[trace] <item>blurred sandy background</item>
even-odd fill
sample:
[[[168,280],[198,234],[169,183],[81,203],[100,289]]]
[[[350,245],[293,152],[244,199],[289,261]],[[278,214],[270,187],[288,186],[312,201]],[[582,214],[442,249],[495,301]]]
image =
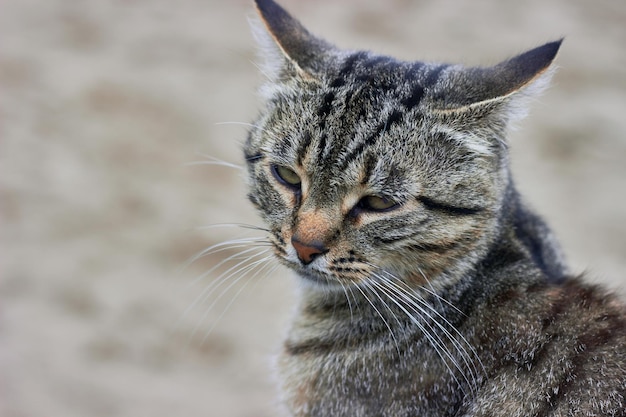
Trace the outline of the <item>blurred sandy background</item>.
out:
[[[201,226],[225,222],[259,223],[245,200],[240,171],[220,166],[185,165],[209,156],[241,164],[240,143],[245,139],[245,127],[218,123],[251,121],[258,107],[255,90],[260,80],[253,62],[257,60],[246,17],[253,15],[251,1],[183,0],[3,0],[0,7],[0,416],[47,417],[102,416],[204,416],[267,417],[278,415],[270,365],[289,315],[295,282],[282,268],[266,278],[232,286],[203,318],[218,293],[183,314],[217,272],[190,286],[194,279],[233,251],[199,261],[181,272],[181,267],[191,256],[211,244],[244,235],[242,231],[228,228],[197,230]],[[626,289],[626,3],[620,0],[444,1],[381,0],[319,1],[283,0],[283,4],[315,32],[346,48],[368,48],[405,58],[491,64],[536,45],[567,36],[557,60],[560,69],[551,88],[534,106],[530,115],[512,136],[514,167],[520,188],[555,228],[576,271],[589,270],[593,279]]]

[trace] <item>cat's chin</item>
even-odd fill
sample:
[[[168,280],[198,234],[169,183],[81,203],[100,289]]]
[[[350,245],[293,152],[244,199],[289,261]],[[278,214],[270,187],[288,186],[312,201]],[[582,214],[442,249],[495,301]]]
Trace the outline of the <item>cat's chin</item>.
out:
[[[336,278],[328,276],[319,272],[306,270],[297,270],[296,273],[303,283],[309,287],[322,289],[320,288],[329,289],[336,288],[341,289],[342,287]]]
[[[327,286],[333,284],[333,280],[319,273],[311,271],[301,270],[295,271],[299,277],[306,282],[312,284]]]

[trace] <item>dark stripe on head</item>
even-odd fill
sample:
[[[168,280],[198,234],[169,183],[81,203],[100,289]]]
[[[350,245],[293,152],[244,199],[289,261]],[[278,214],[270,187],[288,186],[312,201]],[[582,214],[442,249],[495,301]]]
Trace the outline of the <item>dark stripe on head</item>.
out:
[[[288,136],[284,136],[280,141],[278,145],[278,149],[279,154],[284,155],[288,154],[290,149],[292,149],[293,145],[292,139]]]
[[[427,209],[436,211],[455,216],[462,216],[473,215],[485,210],[480,207],[470,207],[456,206],[449,204],[436,201],[430,198],[421,195],[418,199]]]
[[[312,136],[310,132],[309,131],[305,131],[299,147],[297,153],[297,163],[302,166],[302,161],[307,152],[312,140]]]
[[[322,104],[318,109],[317,113],[320,119],[320,128],[324,131],[326,124],[326,120],[330,113],[332,109],[332,104],[335,98],[335,94],[331,91],[324,95],[322,100]]]
[[[345,62],[336,79],[331,82],[330,86],[334,88],[340,87],[346,84],[346,76],[353,71],[358,61],[365,58],[367,54],[364,52],[359,52],[354,54],[347,58]]]
[[[401,104],[404,105],[407,110],[410,110],[415,107],[420,103],[422,98],[424,94],[424,88],[420,85],[416,85],[409,96],[401,100]]]
[[[438,80],[440,77],[441,73],[444,69],[448,67],[448,65],[440,65],[429,72],[424,83],[424,88],[428,88],[433,86]]]
[[[414,62],[406,72],[404,76],[405,81],[410,82],[408,83],[413,83],[417,80],[418,76],[418,72],[425,66],[422,62]]]
[[[386,122],[385,123],[385,130],[387,130],[394,124],[398,122],[402,119],[402,114],[399,110],[394,110],[389,116]]]
[[[409,95],[401,100],[401,104],[408,110],[410,110],[417,106],[421,101],[423,97],[424,93],[424,86],[421,84],[415,84],[418,79],[418,73],[424,66],[424,64],[420,62],[414,62],[411,66],[406,72],[404,76],[405,81],[411,86],[411,91]],[[429,78],[427,78],[426,83],[429,83]]]
[[[317,161],[321,161],[324,152],[326,147],[327,139],[327,134],[326,132],[322,132],[318,143],[317,152]]]
[[[333,93],[332,91],[327,93],[324,97],[322,101],[322,104],[318,110],[318,115],[322,118],[326,117],[329,115],[332,108],[332,103],[335,97],[334,91]]]
[[[385,56],[376,56],[364,61],[362,65],[363,68],[356,72],[354,80],[358,83],[362,83],[374,89],[378,90],[377,94],[381,91],[394,91],[398,84],[395,74],[399,66],[395,60]]]
[[[387,130],[394,124],[402,120],[402,113],[397,110],[393,110],[384,123],[379,124],[374,133],[368,137],[351,152],[341,161],[338,161],[342,170],[346,169],[350,162],[351,162],[364,152],[365,148],[372,146],[381,136]]]

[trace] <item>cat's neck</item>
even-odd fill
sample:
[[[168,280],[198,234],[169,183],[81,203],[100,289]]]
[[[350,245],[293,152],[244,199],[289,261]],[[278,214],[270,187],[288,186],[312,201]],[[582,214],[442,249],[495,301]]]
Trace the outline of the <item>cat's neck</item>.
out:
[[[532,270],[536,269],[545,280],[551,282],[562,282],[569,271],[561,248],[552,232],[546,224],[524,201],[516,189],[514,183],[510,180],[505,194],[504,203],[499,221],[499,234],[494,240],[479,266],[479,273],[489,270],[493,270],[510,265],[523,265]]]

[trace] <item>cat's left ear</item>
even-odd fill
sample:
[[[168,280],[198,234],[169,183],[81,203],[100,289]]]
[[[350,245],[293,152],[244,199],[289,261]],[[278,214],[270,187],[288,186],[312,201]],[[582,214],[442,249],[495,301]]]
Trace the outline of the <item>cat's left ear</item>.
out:
[[[465,68],[458,71],[449,71],[446,82],[447,86],[439,94],[435,91],[433,99],[434,103],[441,105],[442,110],[462,110],[476,108],[483,108],[491,104],[524,102],[523,97],[534,97],[548,85],[553,71],[552,63],[562,43],[562,39],[533,49],[491,67],[481,68]],[[523,108],[525,103],[518,107]]]
[[[262,49],[264,65],[263,70],[264,74],[268,76],[272,82],[286,81],[291,78],[298,77],[307,81],[315,81],[334,49],[332,45],[314,36],[298,21],[279,5],[272,0],[254,0],[261,20],[265,28],[255,28],[253,23],[254,33]]]

